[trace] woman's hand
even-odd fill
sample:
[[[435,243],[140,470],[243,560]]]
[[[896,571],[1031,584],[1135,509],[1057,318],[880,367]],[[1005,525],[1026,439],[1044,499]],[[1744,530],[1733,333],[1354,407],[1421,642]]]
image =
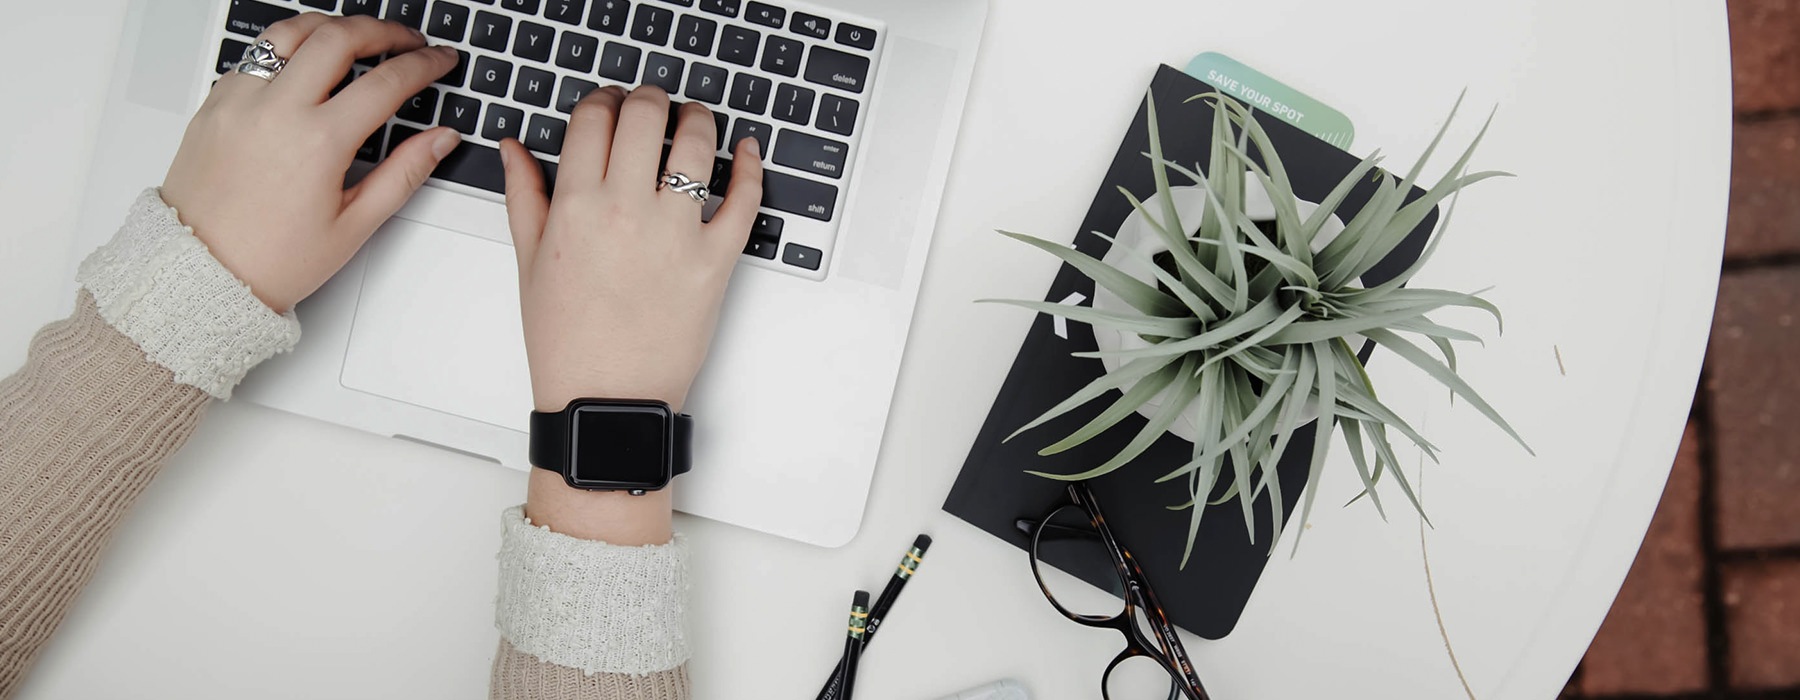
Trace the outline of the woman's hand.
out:
[[[222,264],[243,281],[269,308],[283,313],[321,287],[418,188],[461,139],[453,129],[441,127],[413,136],[356,186],[344,189],[345,176],[360,145],[409,98],[456,66],[457,52],[447,48],[426,48],[425,36],[400,24],[363,17],[335,17],[309,12],[270,26],[263,35],[289,63],[272,81],[231,71],[221,78],[190,124],[162,187],[162,196]],[[385,54],[391,57],[332,97],[330,91],[348,74],[354,59]]]
[[[762,166],[755,139],[744,139],[736,150],[729,193],[710,223],[701,223],[702,206],[686,194],[656,187],[669,104],[667,94],[654,87],[639,88],[629,95],[615,87],[593,92],[574,109],[561,155],[554,203],[546,195],[542,172],[529,152],[515,140],[500,144],[506,170],[508,211],[519,264],[524,334],[536,406],[541,411],[561,411],[572,398],[660,399],[679,412],[707,352],[728,281],[747,240],[762,196]],[[526,510],[533,522],[571,536],[626,545],[665,543],[671,538],[668,489],[641,496],[572,490],[555,474],[533,469]],[[691,102],[683,107],[666,169],[705,182],[712,171],[717,134],[714,120],[703,106]]]

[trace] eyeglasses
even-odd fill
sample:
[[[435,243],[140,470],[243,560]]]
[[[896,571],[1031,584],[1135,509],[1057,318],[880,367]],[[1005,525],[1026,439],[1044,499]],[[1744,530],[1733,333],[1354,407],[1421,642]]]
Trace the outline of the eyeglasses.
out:
[[[1132,700],[1165,697],[1169,700],[1209,700],[1173,627],[1134,557],[1114,538],[1090,489],[1081,481],[1067,487],[1071,503],[1059,507],[1039,521],[1020,519],[1015,525],[1032,537],[1029,552],[1036,581],[1053,607],[1071,621],[1090,627],[1118,630],[1126,638],[1126,647],[1106,667],[1101,680],[1104,700]],[[1103,584],[1104,593],[1081,583],[1077,578]],[[1076,576],[1046,573],[1051,566]]]

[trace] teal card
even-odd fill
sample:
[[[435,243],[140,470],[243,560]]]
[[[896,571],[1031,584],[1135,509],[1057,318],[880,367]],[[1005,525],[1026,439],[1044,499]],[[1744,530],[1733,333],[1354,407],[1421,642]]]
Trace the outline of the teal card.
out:
[[[1342,113],[1264,74],[1222,54],[1208,51],[1193,58],[1185,69],[1187,74],[1254,108],[1283,120],[1343,150],[1348,150],[1354,139],[1354,128],[1349,118]]]

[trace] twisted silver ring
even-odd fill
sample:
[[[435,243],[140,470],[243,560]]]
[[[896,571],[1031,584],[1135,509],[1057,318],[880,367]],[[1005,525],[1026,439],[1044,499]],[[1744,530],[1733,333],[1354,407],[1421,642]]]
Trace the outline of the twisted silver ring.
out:
[[[656,190],[660,191],[666,187],[676,192],[687,194],[691,198],[697,203],[703,205],[707,202],[710,195],[710,189],[703,183],[694,181],[688,176],[682,173],[665,171],[658,179]]]
[[[273,80],[285,67],[288,61],[277,54],[275,46],[267,40],[258,40],[255,44],[246,48],[234,69],[237,72],[255,76],[268,81]]]

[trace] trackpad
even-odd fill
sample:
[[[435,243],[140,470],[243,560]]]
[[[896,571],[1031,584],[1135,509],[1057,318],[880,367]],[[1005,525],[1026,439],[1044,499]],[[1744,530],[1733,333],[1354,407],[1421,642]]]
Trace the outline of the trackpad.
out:
[[[381,229],[365,250],[366,270],[341,380],[345,387],[524,432],[532,402],[520,319],[515,257],[510,246],[402,219],[393,219]]]

